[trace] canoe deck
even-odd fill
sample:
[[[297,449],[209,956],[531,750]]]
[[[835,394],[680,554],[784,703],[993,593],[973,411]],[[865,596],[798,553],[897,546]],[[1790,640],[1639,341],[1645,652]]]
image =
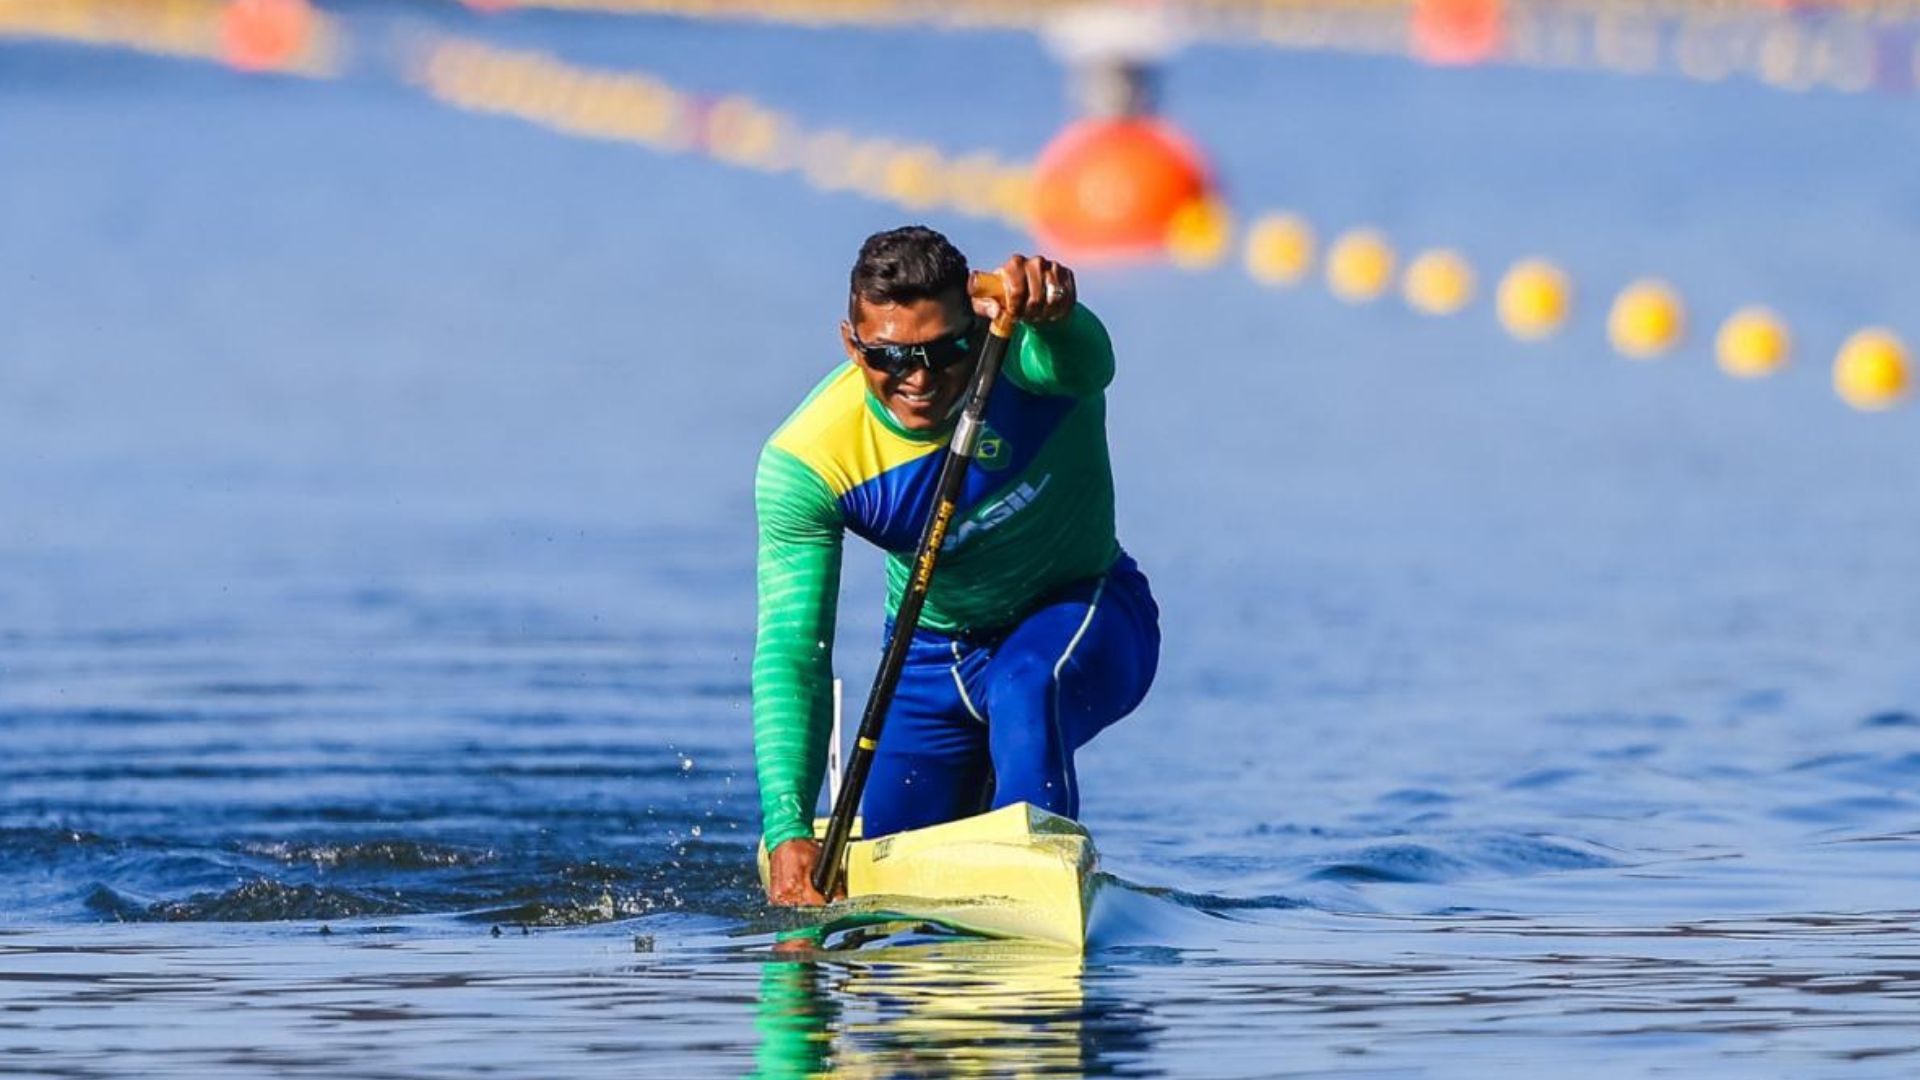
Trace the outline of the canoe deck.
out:
[[[1045,943],[1078,950],[1085,948],[1088,914],[1096,884],[1097,855],[1090,834],[1076,822],[1023,802],[984,814],[869,841],[861,839],[858,822],[845,859],[847,898],[825,908],[829,922],[875,922],[890,918],[934,923],[962,932]],[[758,862],[763,886],[769,869],[764,849]],[[827,819],[818,819],[815,836],[824,836]]]

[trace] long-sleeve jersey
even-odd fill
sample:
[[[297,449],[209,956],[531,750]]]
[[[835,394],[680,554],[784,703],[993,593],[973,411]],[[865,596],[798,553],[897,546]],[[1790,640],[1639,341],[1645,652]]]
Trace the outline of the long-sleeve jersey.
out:
[[[755,488],[759,532],[757,640],[753,664],[753,724],[765,843],[769,851],[787,839],[812,835],[812,815],[823,775],[831,723],[831,659],[844,532],[851,531],[887,551],[888,612],[897,610],[935,493],[936,479],[952,426],[931,433],[905,430],[867,389],[861,370],[846,362],[827,375],[767,441],[759,460]],[[1039,600],[1064,584],[1105,573],[1120,552],[1115,532],[1113,484],[1106,440],[1104,391],[1114,375],[1113,353],[1105,328],[1085,307],[1078,307],[1063,321],[1016,328],[1002,377],[993,391],[976,457],[970,466],[921,618],[922,628],[951,633],[991,631],[1014,623]]]

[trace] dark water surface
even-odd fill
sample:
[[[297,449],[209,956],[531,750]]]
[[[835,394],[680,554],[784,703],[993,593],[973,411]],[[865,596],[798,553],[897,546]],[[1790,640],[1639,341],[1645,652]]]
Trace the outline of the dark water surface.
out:
[[[1911,100],[1520,72],[1431,72],[1391,63],[1208,49],[1175,65],[1169,103],[1218,153],[1238,200],[1460,245],[1486,269],[1539,248],[1566,260],[1586,307],[1562,342],[1515,346],[1482,314],[1447,322],[1252,287],[1237,272],[1089,271],[1082,279],[1122,350],[1111,410],[1123,537],[1153,578],[1166,614],[1167,659],[1148,705],[1082,755],[1087,820],[1115,877],[1099,945],[1083,963],[1006,946],[918,941],[819,959],[780,957],[751,876],[757,812],[747,718],[752,606],[751,467],[761,439],[832,360],[845,263],[861,236],[901,215],[846,194],[454,112],[364,69],[334,83],[254,81],[173,60],[0,43],[0,1075],[876,1075],[1912,1075],[1920,1066],[1920,438],[1914,412],[1853,414],[1826,390],[1826,357],[1851,328],[1920,310],[1912,169],[1883,150],[1920,134]],[[1061,116],[1057,75],[1029,41],[525,15],[484,24],[431,8],[450,26],[718,92],[742,90],[815,123],[1030,155]],[[1598,334],[1607,291],[1639,271],[1671,274],[1700,306],[1698,340],[1731,302],[1767,299],[1794,320],[1801,363],[1762,385],[1717,376],[1700,341],[1660,365],[1609,358]],[[878,565],[850,558],[839,670],[863,685],[877,650]],[[876,42],[900,71],[938,70],[964,41],[986,115],[957,112],[941,79],[872,80]],[[935,218],[983,262],[1023,241],[994,227]],[[378,34],[381,8],[345,12]]]

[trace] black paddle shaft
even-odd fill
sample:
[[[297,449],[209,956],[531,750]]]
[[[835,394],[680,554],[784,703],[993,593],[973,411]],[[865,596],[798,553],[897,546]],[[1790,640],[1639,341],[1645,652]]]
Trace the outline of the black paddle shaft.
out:
[[[989,396],[1009,345],[1013,321],[1004,315],[993,321],[968,389],[962,413],[946,450],[936,488],[936,500],[919,541],[912,574],[895,615],[893,629],[866,703],[857,738],[812,876],[812,883],[822,896],[831,899],[869,770],[930,586],[936,562],[953,517],[967,471],[976,452]],[[999,285],[998,278],[982,274],[984,289]]]

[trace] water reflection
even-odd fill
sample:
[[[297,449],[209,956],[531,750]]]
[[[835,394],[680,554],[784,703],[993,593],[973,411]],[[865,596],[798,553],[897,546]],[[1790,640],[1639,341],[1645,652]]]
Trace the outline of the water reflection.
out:
[[[762,1080],[793,1080],[824,1075],[849,1078],[914,1076],[1015,1077],[1110,1075],[1122,1061],[1148,1052],[1152,1025],[1141,1005],[1088,995],[1083,956],[1041,946],[963,939],[875,943],[882,930],[838,939],[825,948],[817,935],[786,935],[762,969],[756,1027],[760,1039],[753,1076]]]
[[[826,1071],[840,1010],[835,1000],[823,990],[821,964],[803,960],[777,960],[766,963],[761,976],[755,1028],[759,1039],[752,1076],[769,1080],[811,1077]]]

